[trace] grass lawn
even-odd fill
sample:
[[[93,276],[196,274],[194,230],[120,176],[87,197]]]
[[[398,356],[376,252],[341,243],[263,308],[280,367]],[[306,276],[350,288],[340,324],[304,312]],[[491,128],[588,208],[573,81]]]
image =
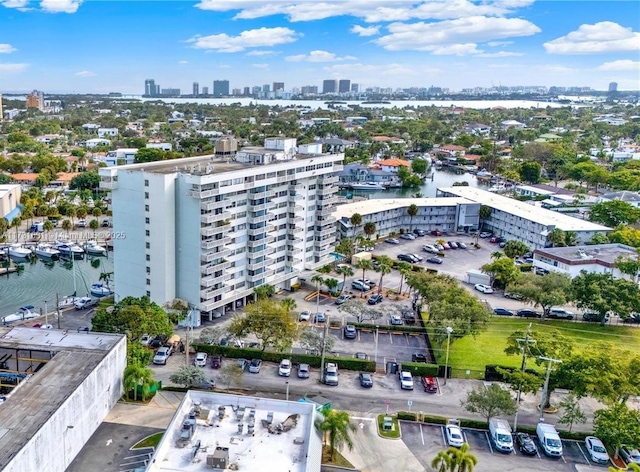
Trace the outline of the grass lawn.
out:
[[[449,365],[453,368],[453,377],[466,377],[466,369],[471,371],[470,378],[478,378],[478,372],[484,373],[485,364],[494,364],[517,367],[521,364],[521,356],[507,356],[504,352],[506,341],[510,334],[517,330],[525,330],[530,322],[534,331],[547,332],[557,330],[574,341],[578,349],[583,349],[596,342],[606,342],[622,349],[626,349],[636,353],[640,353],[640,329],[635,327],[617,326],[602,326],[597,323],[581,323],[566,321],[547,320],[543,322],[517,318],[506,318],[492,317],[487,329],[474,338],[470,336],[451,343],[449,354]],[[434,350],[439,364],[444,366],[446,354],[446,341],[442,347],[434,346]],[[527,367],[534,368],[535,364],[531,361]]]
[[[379,431],[380,436],[387,438],[396,439],[400,438],[400,433],[397,416],[393,415],[380,414],[377,417],[378,433]],[[383,421],[385,416],[390,416],[393,421],[393,431],[386,431],[382,429]]]
[[[335,460],[331,461],[331,451],[329,445],[323,445],[322,454],[322,464],[329,465],[354,469],[354,466],[337,451],[338,450],[334,451],[334,459]]]
[[[140,441],[133,446],[132,449],[137,449],[149,447],[157,447],[164,433],[160,432],[161,433],[156,433],[145,438]]]

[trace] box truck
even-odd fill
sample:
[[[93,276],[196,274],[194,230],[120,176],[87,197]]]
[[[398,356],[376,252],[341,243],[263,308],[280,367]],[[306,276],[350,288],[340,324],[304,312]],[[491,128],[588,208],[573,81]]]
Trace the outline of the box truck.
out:
[[[560,457],[563,455],[562,444],[559,436],[554,426],[546,423],[540,422],[537,426],[536,430],[538,438],[546,455],[552,457]]]
[[[490,437],[496,449],[501,452],[510,453],[513,451],[513,441],[511,429],[509,423],[505,420],[492,418],[489,422]]]

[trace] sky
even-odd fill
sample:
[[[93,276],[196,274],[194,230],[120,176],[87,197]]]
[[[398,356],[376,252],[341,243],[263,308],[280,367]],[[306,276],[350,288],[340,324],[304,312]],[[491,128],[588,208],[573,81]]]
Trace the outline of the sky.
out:
[[[606,91],[610,82],[618,82],[618,90],[640,90],[640,2],[633,0],[620,1],[448,0],[309,0],[288,1],[224,0],[177,1],[41,0],[0,0],[0,93],[27,92],[36,89],[49,93],[108,93],[143,94],[145,79],[153,78],[163,88],[180,88],[183,94],[191,92],[193,81],[212,90],[214,80],[229,80],[231,89],[283,82],[286,90],[307,85],[321,86],[324,79],[348,79],[365,87],[442,87],[456,91],[466,88],[506,85],[577,86]]]

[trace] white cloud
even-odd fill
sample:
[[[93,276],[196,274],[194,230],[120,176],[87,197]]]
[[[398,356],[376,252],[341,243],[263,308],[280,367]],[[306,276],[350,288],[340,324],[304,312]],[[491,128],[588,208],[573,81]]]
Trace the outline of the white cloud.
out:
[[[260,57],[276,55],[280,54],[279,52],[271,50],[254,50],[246,53],[247,56],[256,56]]]
[[[77,11],[83,0],[42,0],[40,4],[41,8],[45,11],[51,13],[74,13]]]
[[[30,64],[22,63],[0,63],[0,73],[19,73],[25,70],[29,65]]]
[[[339,57],[332,53],[325,51],[319,50],[315,50],[306,55],[304,54],[285,57],[285,60],[289,62],[337,62],[349,60],[356,60],[356,58],[352,56]]]
[[[224,33],[207,36],[197,36],[190,39],[187,42],[193,43],[193,48],[200,49],[214,50],[218,52],[227,53],[239,52],[251,47],[268,47],[280,44],[295,42],[301,35],[288,28],[282,27],[268,28],[265,27],[257,29],[243,31],[239,36],[230,36]]]
[[[511,57],[522,56],[525,54],[521,53],[504,51],[498,51],[500,52],[490,53],[482,53],[477,55],[477,57],[489,58],[504,57]]]
[[[543,44],[546,52],[552,54],[596,54],[626,51],[636,51],[640,50],[640,32],[633,32],[631,28],[627,28],[613,22],[606,21],[593,24],[583,24],[575,31],[571,32],[564,36]]]
[[[412,19],[452,19],[480,15],[501,16],[512,13],[516,9],[530,5],[534,0],[499,0],[477,3],[467,0],[361,0],[325,1],[314,2],[310,1],[265,3],[248,0],[202,0],[195,7],[205,10],[222,11],[239,11],[234,19],[254,19],[275,15],[284,15],[292,22],[319,20],[337,16],[350,16],[361,18],[368,23],[395,21],[404,21]]]
[[[91,71],[85,70],[77,72],[73,75],[80,77],[86,78],[89,77],[93,77],[97,75],[97,74]]]
[[[188,61],[184,60],[180,60],[182,61],[178,61],[178,64],[185,65],[183,64],[188,64]]]
[[[0,54],[8,54],[16,51],[17,49],[11,45],[6,43],[0,43]]]
[[[394,23],[388,26],[389,34],[373,41],[387,50],[413,50],[438,52],[438,54],[447,54],[447,50],[453,51],[448,54],[476,54],[484,52],[475,48],[476,44],[499,39],[534,35],[542,30],[528,20],[486,17],[471,17],[433,23],[420,22],[411,24],[399,23]]]
[[[380,27],[378,26],[363,27],[359,25],[355,25],[351,28],[350,32],[357,34],[360,36],[365,37],[373,36],[379,34],[379,31]]]
[[[29,0],[5,0],[0,2],[4,7],[11,8],[16,8],[21,9],[25,7],[28,4]]]
[[[269,68],[269,64],[265,63],[255,63],[257,64],[252,64],[252,67],[260,69],[267,69]]]
[[[486,43],[486,45],[490,47],[495,47],[513,44],[513,41],[491,41]]]
[[[455,55],[459,56],[476,55],[481,53],[482,51],[478,50],[476,44],[472,43],[467,43],[463,44],[454,44],[437,47],[431,49],[432,54],[437,55]]]
[[[636,71],[640,70],[640,61],[626,60],[615,60],[617,61],[606,62],[598,66],[598,70],[611,71]]]

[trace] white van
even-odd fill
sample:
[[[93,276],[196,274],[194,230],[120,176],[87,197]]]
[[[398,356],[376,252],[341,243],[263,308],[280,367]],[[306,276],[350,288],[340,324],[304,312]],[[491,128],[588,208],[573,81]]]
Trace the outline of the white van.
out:
[[[561,457],[563,454],[562,444],[559,436],[553,425],[547,424],[542,422],[537,424],[536,433],[546,455],[552,457]]]
[[[513,451],[513,445],[512,432],[509,423],[505,420],[492,418],[489,422],[489,428],[491,440],[494,444],[496,449],[501,452],[510,453]]]

